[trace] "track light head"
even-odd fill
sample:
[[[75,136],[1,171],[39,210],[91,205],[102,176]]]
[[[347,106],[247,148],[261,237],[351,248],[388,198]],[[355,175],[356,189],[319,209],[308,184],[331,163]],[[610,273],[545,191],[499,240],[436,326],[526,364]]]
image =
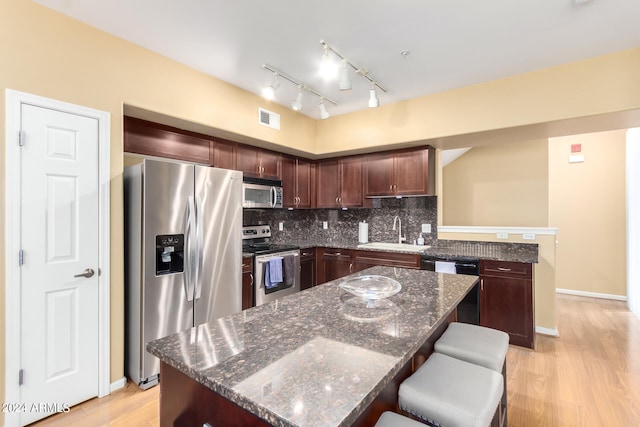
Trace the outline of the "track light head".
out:
[[[377,92],[374,85],[369,91],[370,95],[368,103],[369,108],[374,108],[379,107],[379,100],[377,96]]]
[[[291,106],[294,111],[300,111],[302,108],[303,93],[302,89],[303,89],[301,85],[299,85],[298,88],[298,92],[295,100],[293,101]]]
[[[265,87],[262,91],[263,97],[264,97],[269,100],[271,100],[275,99],[275,95],[278,88],[280,84],[278,77],[278,73],[274,73],[274,77],[272,82],[270,86]]]
[[[334,79],[337,76],[338,68],[336,64],[329,55],[329,46],[325,43],[323,43],[323,54],[321,59],[320,68],[320,74],[323,79],[328,80]]]
[[[342,67],[340,70],[340,79],[339,88],[341,91],[350,90],[352,89],[352,84],[349,78],[349,71],[347,65],[348,65],[346,60],[342,60]]]
[[[320,102],[318,106],[320,111],[320,118],[324,120],[330,117],[330,115],[328,112],[324,103],[324,100],[321,96],[320,101]]]

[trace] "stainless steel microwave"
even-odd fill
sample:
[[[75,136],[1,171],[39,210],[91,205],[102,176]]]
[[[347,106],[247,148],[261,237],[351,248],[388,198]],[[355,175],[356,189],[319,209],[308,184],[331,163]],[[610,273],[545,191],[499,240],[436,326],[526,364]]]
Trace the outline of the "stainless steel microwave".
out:
[[[242,189],[243,193],[242,198],[243,208],[283,208],[283,192],[282,181],[244,177]]]

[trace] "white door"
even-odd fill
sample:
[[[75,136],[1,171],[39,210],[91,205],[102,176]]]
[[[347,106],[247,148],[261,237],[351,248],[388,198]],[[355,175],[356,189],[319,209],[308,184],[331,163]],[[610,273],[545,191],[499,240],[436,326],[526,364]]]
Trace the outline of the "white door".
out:
[[[20,424],[24,425],[56,412],[67,411],[68,407],[98,395],[99,391],[99,316],[98,266],[99,262],[98,138],[98,119],[24,104],[21,110],[21,126],[23,134],[23,146],[21,150],[21,245],[23,252],[23,263],[21,269],[21,346],[20,358],[22,373],[21,400],[26,410],[21,414]]]

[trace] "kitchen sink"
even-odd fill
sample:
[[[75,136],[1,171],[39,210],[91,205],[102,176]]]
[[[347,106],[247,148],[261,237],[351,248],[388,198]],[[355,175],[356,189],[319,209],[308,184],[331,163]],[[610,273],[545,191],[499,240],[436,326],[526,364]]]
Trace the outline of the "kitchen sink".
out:
[[[426,249],[430,248],[430,246],[421,245],[403,244],[397,243],[375,242],[363,244],[358,244],[358,248],[365,249],[370,249],[391,251],[408,252],[416,252],[416,253],[424,251]]]

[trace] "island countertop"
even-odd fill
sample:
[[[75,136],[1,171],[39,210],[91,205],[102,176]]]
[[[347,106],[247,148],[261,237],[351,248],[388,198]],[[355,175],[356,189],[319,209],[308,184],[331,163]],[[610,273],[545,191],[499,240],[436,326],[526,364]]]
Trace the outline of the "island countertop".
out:
[[[478,280],[475,276],[454,275],[389,267],[373,267],[366,270],[254,308],[148,343],[147,350],[162,361],[209,389],[273,426],[350,426],[452,312]],[[365,307],[363,301],[341,289],[338,284],[345,279],[365,275],[381,275],[396,279],[402,286],[401,292],[387,299],[381,300],[375,308]]]

